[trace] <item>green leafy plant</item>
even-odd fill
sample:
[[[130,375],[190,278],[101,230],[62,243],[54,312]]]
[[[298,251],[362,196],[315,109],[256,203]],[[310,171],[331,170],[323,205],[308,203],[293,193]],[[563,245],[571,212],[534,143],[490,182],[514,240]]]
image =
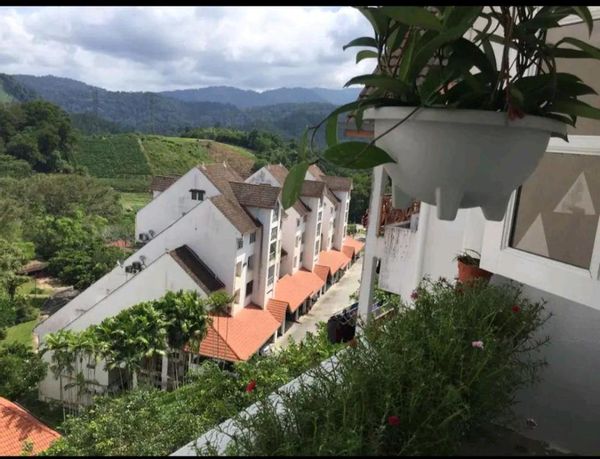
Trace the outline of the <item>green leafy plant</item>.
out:
[[[600,59],[600,49],[573,37],[566,37],[553,44],[547,41],[548,31],[561,26],[560,21],[571,14],[582,18],[591,36],[593,21],[588,7],[566,6],[427,6],[423,7],[407,6],[357,7],[372,25],[374,36],[356,38],[343,47],[367,47],[357,53],[356,60],[373,59],[377,60],[377,71],[373,74],[358,75],[349,80],[346,85],[366,85],[370,90],[357,101],[343,105],[311,129],[313,140],[318,129],[325,125],[328,148],[321,154],[324,159],[340,166],[356,169],[368,169],[394,160],[382,149],[375,146],[375,141],[400,125],[422,107],[484,110],[507,113],[510,119],[531,115],[552,118],[574,126],[578,117],[600,118],[600,110],[578,99],[597,92],[575,75],[557,71],[556,59]],[[351,112],[359,129],[362,123],[364,109],[384,106],[398,106],[415,107],[411,113],[367,144],[355,141],[337,142],[338,115]],[[292,206],[298,196],[298,174],[288,176],[284,188],[284,207]],[[493,45],[501,46],[498,52]]]
[[[458,261],[464,264],[474,266],[479,266],[481,256],[480,253],[472,249],[465,249],[465,250],[456,255],[454,258],[455,261]]]
[[[511,285],[493,286],[478,282],[466,291],[457,291],[454,284],[442,279],[435,281],[425,279],[416,291],[414,308],[400,303],[386,321],[372,321],[365,327],[363,336],[356,344],[337,354],[337,363],[328,369],[318,367],[311,371],[312,378],[293,392],[280,392],[283,402],[276,408],[267,400],[261,401],[256,415],[238,421],[241,431],[229,446],[228,455],[335,455],[455,455],[466,437],[488,422],[502,422],[512,417],[510,410],[517,390],[536,381],[539,368],[546,363],[536,353],[548,338],[537,338],[538,330],[548,318],[541,302],[533,302],[523,297],[519,288]]]

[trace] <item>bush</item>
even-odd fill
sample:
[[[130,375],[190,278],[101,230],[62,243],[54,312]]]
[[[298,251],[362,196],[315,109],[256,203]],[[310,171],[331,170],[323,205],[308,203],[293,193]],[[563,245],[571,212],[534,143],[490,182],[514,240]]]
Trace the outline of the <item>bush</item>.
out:
[[[355,235],[357,232],[357,228],[356,224],[352,223],[349,223],[347,226],[347,233],[350,235]]]
[[[414,308],[403,306],[384,322],[370,323],[356,346],[339,355],[339,362],[334,371],[315,370],[313,384],[303,386],[293,394],[282,394],[286,416],[279,416],[270,404],[263,404],[254,418],[239,421],[247,431],[230,446],[230,453],[246,455],[443,455],[455,453],[465,436],[484,423],[501,420],[509,414],[515,390],[536,380],[537,370],[544,362],[531,353],[547,341],[533,339],[533,334],[544,322],[543,305],[523,299],[519,289],[509,286],[492,286],[481,283],[461,289],[442,280],[435,282],[425,281],[414,294]]]
[[[68,417],[61,427],[65,435],[49,448],[43,455],[168,455],[245,408],[264,396],[333,354],[341,346],[328,343],[324,327],[320,326],[317,335],[309,334],[301,344],[291,343],[285,350],[268,357],[255,356],[250,361],[234,364],[231,370],[224,369],[211,360],[204,361],[197,372],[190,374],[188,383],[172,392],[166,392],[151,388],[140,388],[115,397],[106,396],[95,398],[95,404],[80,417]],[[247,391],[248,383],[255,380],[255,390]]]
[[[17,399],[35,388],[40,381],[45,377],[47,369],[47,364],[43,362],[39,354],[32,351],[28,346],[18,343],[12,343],[5,346],[0,346],[0,396],[13,400]]]

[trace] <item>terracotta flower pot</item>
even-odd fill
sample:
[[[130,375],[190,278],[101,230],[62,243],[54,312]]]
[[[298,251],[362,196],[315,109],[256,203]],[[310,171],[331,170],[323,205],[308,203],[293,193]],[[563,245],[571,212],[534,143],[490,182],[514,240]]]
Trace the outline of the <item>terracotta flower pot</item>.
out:
[[[482,269],[480,267],[473,265],[469,265],[462,262],[458,260],[458,280],[462,283],[468,282],[477,279],[484,279],[488,282],[493,273]]]

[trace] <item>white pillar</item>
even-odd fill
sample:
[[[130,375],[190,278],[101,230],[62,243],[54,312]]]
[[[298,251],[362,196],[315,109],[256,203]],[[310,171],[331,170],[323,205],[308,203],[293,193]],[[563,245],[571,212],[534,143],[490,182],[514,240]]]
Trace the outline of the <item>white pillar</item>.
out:
[[[384,192],[387,176],[384,170],[383,166],[378,166],[373,169],[373,180],[371,196],[369,208],[367,234],[365,245],[359,296],[359,304],[358,313],[360,318],[366,322],[371,311],[373,294],[375,282],[377,262],[377,234],[381,216],[381,210],[382,196]]]
[[[167,390],[168,380],[168,358],[166,354],[162,356],[161,377],[161,389],[163,390]],[[173,363],[177,364],[177,361]]]

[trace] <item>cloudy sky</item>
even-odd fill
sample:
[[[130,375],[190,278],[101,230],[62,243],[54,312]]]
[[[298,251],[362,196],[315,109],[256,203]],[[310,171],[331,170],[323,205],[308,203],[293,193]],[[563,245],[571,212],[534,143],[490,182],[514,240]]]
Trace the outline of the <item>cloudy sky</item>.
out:
[[[354,61],[357,47],[342,51],[342,46],[355,37],[372,34],[369,23],[358,11],[348,7],[132,7],[2,7],[0,11],[0,72],[14,74],[53,75],[72,78],[111,90],[143,90],[152,91],[222,85],[258,90],[287,86],[339,88],[352,76],[372,71],[373,63],[366,59],[357,65]]]

